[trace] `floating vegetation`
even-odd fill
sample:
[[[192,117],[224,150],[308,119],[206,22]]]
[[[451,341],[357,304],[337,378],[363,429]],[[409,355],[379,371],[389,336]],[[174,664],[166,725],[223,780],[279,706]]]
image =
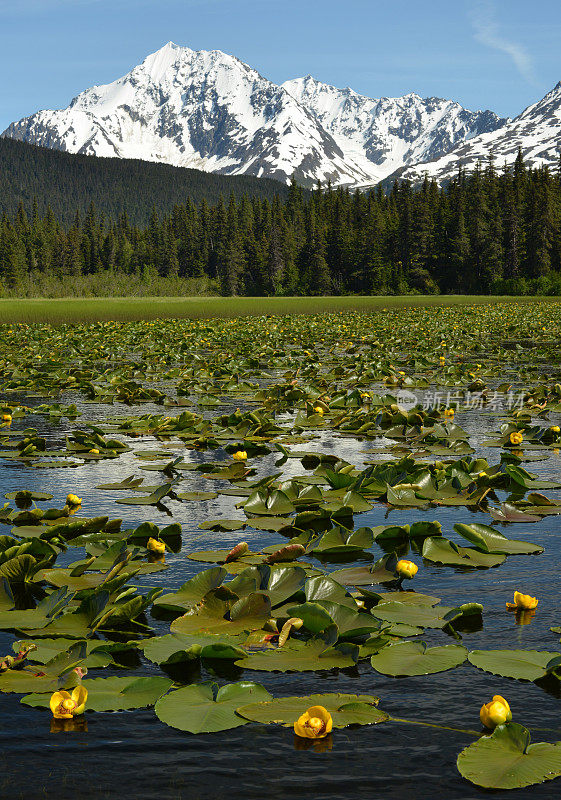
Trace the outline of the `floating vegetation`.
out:
[[[476,577],[541,556],[547,548],[542,525],[561,512],[561,473],[551,469],[545,478],[531,466],[558,455],[561,441],[561,374],[556,365],[561,322],[561,305],[509,304],[470,307],[398,309],[377,313],[187,321],[0,326],[1,458],[17,488],[5,493],[0,522],[0,629],[13,634],[13,652],[0,658],[0,692],[22,695],[24,705],[51,711],[57,721],[72,722],[95,712],[152,708],[155,721],[192,735],[219,732],[251,724],[278,725],[294,730],[296,740],[336,740],[338,729],[351,726],[348,736],[361,736],[358,726],[408,724],[373,693],[320,692],[322,680],[368,674],[373,682],[417,678],[437,695],[442,673],[491,675],[532,683],[558,697],[561,693],[561,652],[551,649],[474,649],[468,637],[494,620],[461,576]],[[528,730],[512,719],[509,703],[497,694],[480,709],[485,732],[457,756],[460,774],[479,786],[504,789],[529,785],[561,776],[561,744],[531,744]],[[537,624],[552,598],[524,593],[510,589],[501,599],[520,625]],[[429,595],[428,575],[450,575],[459,589],[455,597]],[[36,469],[63,469],[56,494],[38,489]],[[285,673],[295,696],[274,696],[272,673]],[[318,693],[301,695],[299,672],[317,682]],[[468,432],[474,417],[489,438],[481,446]],[[532,534],[512,535],[512,525],[532,525]],[[178,563],[193,577],[177,581]],[[510,701],[521,684],[511,683]],[[409,723],[434,725],[430,718]]]

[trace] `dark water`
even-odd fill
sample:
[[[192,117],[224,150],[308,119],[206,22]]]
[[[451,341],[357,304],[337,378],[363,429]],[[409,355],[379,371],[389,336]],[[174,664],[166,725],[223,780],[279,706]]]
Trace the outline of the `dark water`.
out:
[[[86,714],[87,732],[51,734],[49,713],[19,704],[19,695],[0,694],[0,797],[53,800],[115,798],[208,800],[224,797],[234,800],[326,797],[335,800],[406,798],[465,800],[487,796],[547,799],[561,796],[561,780],[511,792],[480,790],[463,780],[454,766],[458,752],[476,737],[448,728],[479,730],[478,708],[498,692],[509,699],[515,720],[531,729],[534,741],[561,741],[561,702],[555,688],[495,677],[467,665],[440,675],[399,679],[378,675],[365,660],[355,668],[341,671],[289,674],[244,672],[232,666],[220,674],[186,675],[186,681],[214,678],[222,683],[243,678],[262,683],[275,696],[324,692],[373,693],[380,697],[380,707],[396,717],[441,725],[443,729],[396,722],[334,731],[328,751],[298,750],[290,729],[252,724],[223,733],[192,736],[161,724],[151,709],[129,712]],[[463,644],[470,649],[508,647],[561,651],[558,639],[549,626],[561,624],[559,577],[561,573],[560,519],[547,516],[541,523],[508,525],[507,535],[538,542],[546,548],[542,556],[510,556],[499,569],[462,571],[423,563],[417,554],[408,555],[421,566],[414,582],[416,590],[438,596],[448,605],[478,600],[485,608],[483,630],[464,634]],[[134,472],[149,484],[159,483],[159,474],[137,469],[142,462],[131,452],[115,460],[86,464],[75,469],[36,470],[5,461],[0,466],[2,493],[27,487],[53,492],[55,506],[71,491],[83,497],[82,516],[123,516],[123,527],[132,527],[147,519],[161,525],[177,520],[184,528],[183,552],[166,556],[170,569],[141,578],[137,585],[159,585],[174,590],[202,567],[186,558],[186,552],[235,545],[241,533],[201,532],[199,522],[221,516],[243,518],[234,507],[239,498],[219,496],[215,501],[168,504],[174,520],[151,508],[118,506],[113,502],[118,493],[95,490],[97,484],[121,480]],[[357,518],[359,525],[402,524],[424,519],[439,519],[445,535],[455,539],[454,522],[490,522],[488,515],[474,514],[462,507],[390,512],[381,506]],[[78,405],[84,414],[74,423],[52,424],[41,417],[28,417],[12,427],[38,427],[54,443],[87,420],[159,410],[146,405],[126,411],[120,406]],[[501,450],[482,448],[480,444],[499,424],[498,417],[471,412],[457,415],[457,422],[468,430],[478,454],[498,462]],[[371,444],[327,435],[302,449],[322,449],[358,464],[368,458]],[[517,626],[504,607],[516,589],[540,597],[538,612],[529,626]],[[548,460],[526,466],[543,477],[558,476],[561,458],[553,453]],[[186,451],[171,439],[169,453],[200,461],[223,457],[222,450],[202,454]],[[278,535],[245,529],[243,538],[259,547],[279,541]],[[188,473],[180,491],[207,489],[222,485]],[[158,449],[163,443],[121,437],[137,450]],[[430,644],[453,642],[443,631],[428,631],[422,638]],[[139,656],[137,675],[160,672],[154,665]],[[257,460],[260,475],[273,471],[274,456]],[[0,652],[10,652],[14,636],[0,632]],[[300,461],[291,460],[284,467],[286,476],[303,473]],[[165,623],[149,619],[158,635],[169,630]],[[68,563],[82,552],[72,548],[66,556]],[[62,402],[79,400],[69,395]],[[561,493],[547,491],[553,499]]]

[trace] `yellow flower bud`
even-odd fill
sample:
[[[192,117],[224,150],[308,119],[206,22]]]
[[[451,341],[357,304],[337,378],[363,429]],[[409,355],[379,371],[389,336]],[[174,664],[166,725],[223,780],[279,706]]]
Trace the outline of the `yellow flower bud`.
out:
[[[324,409],[320,406],[318,405],[313,408],[314,413],[318,414],[319,416],[323,416],[324,414]]]
[[[151,551],[160,554],[165,553],[166,546],[164,542],[156,539],[150,536],[147,543],[146,548]]]
[[[514,594],[513,603],[507,603],[507,608],[513,610],[519,609],[528,610],[533,610],[538,606],[538,598],[523,594],[515,590]]]
[[[561,432],[561,427],[556,425],[557,426],[553,426],[550,428],[551,432],[557,434]]]
[[[81,505],[82,500],[77,495],[73,494],[68,494],[66,500],[66,504],[70,506],[76,506]]]
[[[480,719],[482,724],[489,729],[493,729],[499,725],[512,721],[512,714],[508,703],[501,695],[495,695],[491,701],[483,705],[480,711]]]
[[[90,455],[91,454],[99,454],[99,449],[93,448],[89,450]]]
[[[400,577],[403,578],[412,579],[418,571],[418,567],[413,561],[403,559],[398,562],[396,566],[396,570]]]
[[[240,450],[235,452],[234,452],[232,456],[233,460],[238,461],[243,461],[247,460],[247,452],[245,451]]]

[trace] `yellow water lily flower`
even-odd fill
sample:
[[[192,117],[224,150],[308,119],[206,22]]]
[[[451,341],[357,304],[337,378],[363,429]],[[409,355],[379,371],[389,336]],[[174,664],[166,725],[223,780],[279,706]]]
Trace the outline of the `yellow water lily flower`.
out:
[[[513,603],[507,603],[506,605],[508,609],[517,610],[515,609],[533,610],[538,606],[538,598],[523,594],[515,590],[514,594]]]
[[[518,445],[522,443],[523,439],[523,435],[520,431],[516,431],[511,433],[509,439],[511,444],[516,445]]]
[[[99,449],[93,448],[89,450],[90,455],[91,454],[99,454]]]
[[[405,578],[412,579],[418,570],[418,566],[413,562],[409,560],[403,559],[397,562],[396,569],[401,578]]]
[[[447,417],[454,417],[455,413],[455,410],[452,408],[446,408],[444,411],[444,416]]]
[[[151,551],[160,554],[166,553],[165,552],[166,547],[164,542],[154,538],[150,537],[146,545],[146,548]]]
[[[76,506],[80,505],[82,501],[81,498],[74,494],[69,493],[71,494],[68,494],[66,500],[66,504],[70,506]]]
[[[552,426],[550,429],[551,432],[557,434],[561,433],[561,427],[556,425],[557,426]]]
[[[318,405],[313,408],[314,413],[319,414],[317,415],[323,416],[324,414],[324,409],[320,406]]]
[[[12,415],[8,413],[4,413],[3,415],[2,413],[2,422],[11,423],[12,419]]]
[[[322,706],[312,706],[303,714],[299,718],[294,724],[294,732],[299,736],[303,738],[319,739],[328,735],[332,730],[333,725],[330,713]]]
[[[444,365],[446,360],[444,356],[440,356],[439,359],[440,364],[443,365]]]
[[[49,705],[55,719],[69,719],[84,713],[85,706],[88,694],[87,690],[81,684],[72,690],[72,694],[63,690],[55,692],[51,695]]]
[[[512,713],[508,702],[501,695],[495,695],[491,701],[483,705],[480,711],[480,720],[483,725],[489,729],[493,729],[500,725],[512,721]]]
[[[232,455],[233,460],[238,461],[243,461],[247,460],[247,452],[242,450],[241,450],[234,452]]]

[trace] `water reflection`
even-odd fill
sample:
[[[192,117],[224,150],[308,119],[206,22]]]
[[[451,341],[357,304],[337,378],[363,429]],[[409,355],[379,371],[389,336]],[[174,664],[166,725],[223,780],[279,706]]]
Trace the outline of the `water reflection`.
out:
[[[101,800],[131,795],[140,800],[213,800],[224,795],[231,800],[298,800],[320,794],[332,800],[361,800],[368,798],[431,800],[474,800],[488,794],[464,783],[454,767],[458,752],[474,739],[465,734],[396,723],[338,730],[326,740],[296,740],[290,728],[246,725],[221,736],[183,734],[160,723],[151,709],[128,712],[85,714],[81,736],[52,736],[48,712],[21,705],[17,695],[1,694],[0,761],[0,797],[59,800]],[[509,698],[515,719],[530,728],[547,728],[550,732],[533,738],[560,739],[559,718],[561,683],[552,675],[533,684],[494,676],[467,664],[434,678],[423,676],[396,680],[376,673],[366,660],[354,668],[314,673],[243,672],[230,663],[194,660],[166,666],[164,671],[178,683],[214,679],[224,683],[241,679],[261,682],[276,697],[328,692],[376,694],[382,708],[397,717],[474,729],[482,702],[497,693]],[[558,637],[549,628],[560,624],[558,598],[552,576],[561,574],[561,522],[554,515],[537,522],[503,523],[508,536],[535,541],[546,548],[545,556],[510,556],[498,569],[486,570],[453,569],[418,560],[419,547],[414,541],[410,544],[420,567],[413,587],[453,607],[465,602],[482,602],[484,617],[465,617],[453,625],[467,649],[522,648],[559,652]],[[70,490],[84,499],[80,515],[123,517],[122,529],[135,528],[143,522],[167,525],[168,513],[183,526],[181,551],[166,553],[167,570],[135,578],[135,586],[158,586],[173,592],[202,567],[185,556],[196,549],[231,549],[239,540],[239,532],[200,531],[199,523],[216,517],[242,518],[235,506],[240,497],[223,495],[200,502],[179,502],[166,498],[166,514],[152,507],[115,505],[116,493],[96,489],[97,485],[143,475],[147,484],[163,483],[161,474],[139,470],[142,460],[132,451],[110,461],[92,462],[69,469],[32,469],[18,462],[0,462],[3,492],[25,488],[51,492],[60,508]],[[403,524],[439,519],[445,536],[465,544],[452,530],[455,522],[492,521],[490,516],[464,507],[391,510],[379,504],[356,519],[360,525]],[[66,395],[60,402],[76,402],[83,415],[76,424],[65,419],[55,424],[40,416],[12,423],[12,433],[32,425],[55,448],[78,425],[111,417],[163,412],[160,406],[118,407],[83,403],[78,396]],[[396,455],[386,450],[393,442],[382,437],[372,442],[326,433],[291,448],[332,453],[359,466],[368,460],[392,460]],[[186,449],[181,441],[172,438],[164,444],[155,437],[122,437],[125,442],[141,451],[160,450],[162,463],[180,455],[188,462],[199,464],[227,458],[221,447],[209,453]],[[468,431],[479,455],[495,463],[501,450],[482,445],[499,426],[500,416],[459,410],[455,421]],[[525,623],[525,615],[507,615],[504,605],[518,588],[526,585],[540,597],[539,613]],[[114,653],[118,663],[145,676],[161,672],[136,649]],[[231,487],[227,481],[208,481],[195,471],[182,473],[181,491],[206,491]],[[516,792],[520,800],[552,800],[559,797],[559,783],[552,782]],[[275,533],[245,528],[243,537],[254,551],[283,540]],[[544,479],[559,477],[559,456],[549,453],[547,459],[524,465]],[[157,636],[168,633],[171,615],[159,608],[145,619]],[[259,478],[277,471],[278,452],[253,461]],[[428,630],[422,636],[429,646],[452,642],[447,632]],[[282,467],[286,478],[306,473],[299,459],[289,459]],[[0,631],[0,652],[10,653],[15,636]],[[83,557],[83,551],[71,549],[59,559],[62,565]],[[204,411],[208,417],[236,410],[234,404]],[[381,547],[372,548],[373,557],[349,560],[355,566],[384,554]],[[511,792],[493,792],[496,800],[512,800]],[[408,556],[409,542],[398,542],[399,555]],[[561,503],[561,491],[547,491],[548,496]],[[127,639],[115,632],[107,636],[115,643]],[[21,402],[29,405],[43,400],[21,397]],[[103,675],[123,675],[122,670],[112,668]],[[336,569],[338,564],[325,560],[326,570]],[[497,492],[500,503],[509,499],[506,493]],[[88,678],[102,674],[91,669]]]

